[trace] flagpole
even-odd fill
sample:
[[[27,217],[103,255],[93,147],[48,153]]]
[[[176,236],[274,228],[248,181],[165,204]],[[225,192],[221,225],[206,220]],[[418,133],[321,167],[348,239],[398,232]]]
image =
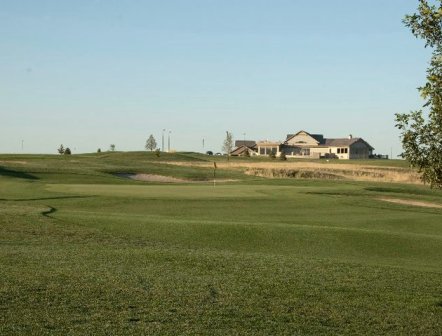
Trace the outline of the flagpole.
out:
[[[212,162],[214,163],[213,178],[213,185],[215,188],[216,184],[216,171],[217,167],[216,162]]]

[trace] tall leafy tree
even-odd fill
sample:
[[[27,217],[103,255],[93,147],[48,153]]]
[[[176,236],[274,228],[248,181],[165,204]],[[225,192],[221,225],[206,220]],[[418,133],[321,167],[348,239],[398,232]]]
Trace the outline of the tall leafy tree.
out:
[[[422,109],[405,114],[396,114],[397,126],[401,132],[401,138],[404,151],[402,155],[409,161],[412,166],[417,167],[422,174],[422,180],[434,187],[442,188],[442,0],[438,0],[436,4],[431,4],[426,0],[420,0],[417,12],[404,18],[403,22],[411,31],[413,35],[425,41],[425,48],[432,48],[432,57],[427,69],[426,84],[418,89],[425,102]]]
[[[157,142],[156,141],[152,134],[151,134],[147,140],[145,146],[146,150],[150,150],[151,151],[155,150],[157,146]]]

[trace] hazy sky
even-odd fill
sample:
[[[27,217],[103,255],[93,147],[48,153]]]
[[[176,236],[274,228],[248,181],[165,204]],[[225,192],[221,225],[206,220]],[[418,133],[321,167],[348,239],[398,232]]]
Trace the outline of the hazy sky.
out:
[[[171,130],[172,149],[202,151],[202,138],[206,139],[204,150],[220,151],[226,130],[232,131],[236,139],[261,139],[284,140],[286,134],[304,130],[330,137],[345,137],[349,134],[365,138],[379,153],[398,154],[401,150],[398,133],[394,126],[394,113],[421,108],[422,102],[416,88],[423,84],[430,53],[419,40],[415,39],[401,21],[404,15],[415,11],[418,0],[160,0],[156,1],[78,0],[0,0],[0,152],[51,153],[62,143],[77,153],[108,149],[113,142],[118,150],[142,150],[148,135],[153,133],[160,147],[162,129]]]

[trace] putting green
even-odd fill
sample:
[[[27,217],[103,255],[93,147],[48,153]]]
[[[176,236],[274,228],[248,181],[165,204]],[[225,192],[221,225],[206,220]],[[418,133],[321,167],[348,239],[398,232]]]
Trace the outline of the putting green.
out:
[[[284,186],[270,186],[262,185],[258,186],[236,185],[224,185],[220,186],[206,185],[148,185],[144,186],[136,185],[117,185],[95,184],[46,184],[46,190],[54,192],[71,193],[85,195],[121,197],[146,198],[202,199],[211,198],[249,198],[264,197],[274,195],[281,195],[281,193],[293,192],[297,188]]]

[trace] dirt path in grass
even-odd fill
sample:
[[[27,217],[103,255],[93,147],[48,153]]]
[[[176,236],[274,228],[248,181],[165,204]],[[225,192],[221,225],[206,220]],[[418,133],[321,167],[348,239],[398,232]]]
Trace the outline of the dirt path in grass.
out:
[[[421,207],[437,208],[442,209],[442,205],[434,203],[421,201],[402,199],[401,199],[381,197],[382,198],[377,198],[380,200],[392,203],[400,204],[405,205],[409,205]]]

